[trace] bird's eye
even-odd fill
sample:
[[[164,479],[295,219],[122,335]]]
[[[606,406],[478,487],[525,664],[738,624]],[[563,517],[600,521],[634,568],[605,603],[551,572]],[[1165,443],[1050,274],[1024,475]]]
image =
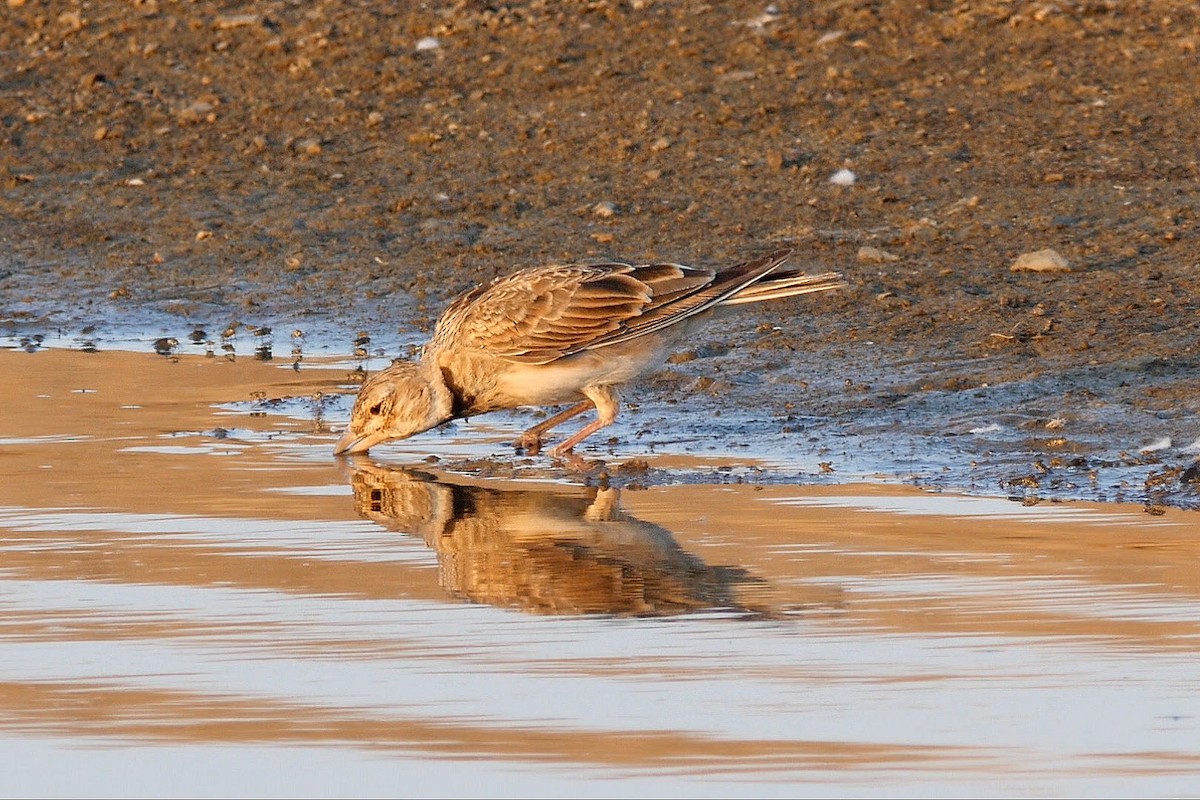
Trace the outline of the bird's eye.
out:
[[[377,403],[369,408],[369,413],[373,415],[377,415],[381,413],[382,409],[382,403]]]

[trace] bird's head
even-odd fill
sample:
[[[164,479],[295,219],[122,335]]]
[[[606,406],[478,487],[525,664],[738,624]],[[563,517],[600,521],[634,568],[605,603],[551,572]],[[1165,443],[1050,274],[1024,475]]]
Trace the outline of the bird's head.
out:
[[[348,426],[335,446],[334,454],[364,453],[377,444],[387,441],[406,438],[435,427],[451,418],[447,402],[440,396],[447,393],[445,385],[434,379],[422,363],[396,362],[391,366],[373,375],[364,382],[354,404]]]

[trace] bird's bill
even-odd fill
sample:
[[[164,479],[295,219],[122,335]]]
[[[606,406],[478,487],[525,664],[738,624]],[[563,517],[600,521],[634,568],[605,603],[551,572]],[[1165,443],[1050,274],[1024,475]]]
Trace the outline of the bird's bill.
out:
[[[372,447],[388,439],[387,435],[380,432],[366,433],[359,433],[348,427],[334,447],[334,455],[338,455],[358,453],[365,453]]]

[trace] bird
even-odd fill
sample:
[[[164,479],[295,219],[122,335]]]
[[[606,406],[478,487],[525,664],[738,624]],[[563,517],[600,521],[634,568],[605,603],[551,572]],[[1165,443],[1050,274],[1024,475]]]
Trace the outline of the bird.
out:
[[[545,433],[568,420],[595,408],[597,417],[551,450],[554,457],[566,456],[583,440],[616,421],[620,407],[619,387],[658,365],[705,322],[735,306],[846,287],[840,272],[814,275],[779,269],[793,252],[787,248],[719,271],[670,263],[633,264],[617,262],[554,265],[524,269],[462,293],[446,308],[417,361],[400,360],[365,379],[355,400],[348,425],[335,446],[334,455],[361,453],[382,442],[408,438],[454,419],[525,406],[572,405],[529,428],[513,444],[533,454],[539,453]]]

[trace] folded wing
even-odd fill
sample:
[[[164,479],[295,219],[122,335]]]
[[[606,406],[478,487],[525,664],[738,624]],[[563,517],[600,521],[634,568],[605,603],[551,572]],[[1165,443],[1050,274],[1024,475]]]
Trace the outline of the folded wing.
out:
[[[717,305],[770,274],[787,258],[791,251],[784,251],[719,272],[673,264],[632,265],[620,263],[555,266],[524,270],[460,296],[441,317],[430,346],[434,348],[476,348],[512,362],[542,364],[585,350],[632,340],[661,330]]]

